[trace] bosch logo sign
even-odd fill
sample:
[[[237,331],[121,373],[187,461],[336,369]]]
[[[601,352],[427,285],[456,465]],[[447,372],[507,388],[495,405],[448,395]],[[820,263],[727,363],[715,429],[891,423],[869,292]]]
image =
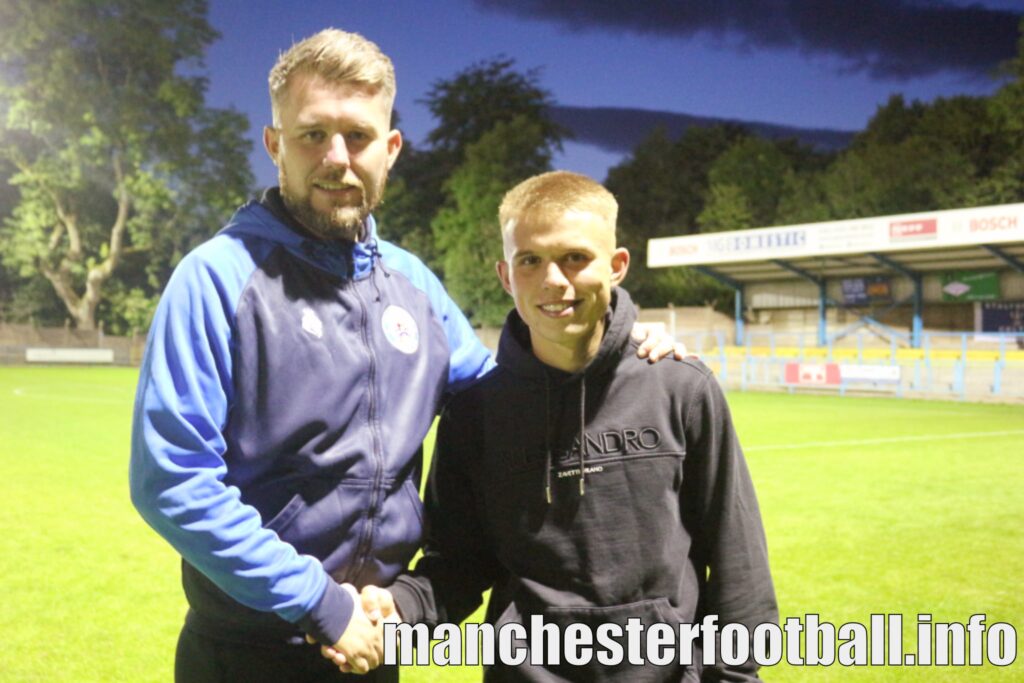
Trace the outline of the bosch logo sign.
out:
[[[670,246],[669,251],[668,249],[669,256],[686,256],[694,254],[699,251],[699,245],[692,243],[680,244]]]
[[[978,232],[1012,230],[1018,228],[1018,216],[1002,215],[971,219],[969,223],[969,229],[971,233]]]

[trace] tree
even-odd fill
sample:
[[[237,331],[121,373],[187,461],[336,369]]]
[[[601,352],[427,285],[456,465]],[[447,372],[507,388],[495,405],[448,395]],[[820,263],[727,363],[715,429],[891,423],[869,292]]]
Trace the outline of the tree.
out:
[[[818,169],[788,172],[784,178],[782,194],[779,201],[774,225],[787,225],[827,221],[833,217],[827,198],[823,179],[825,171]]]
[[[1003,65],[1002,72],[1008,81],[986,102],[988,106],[988,118],[994,131],[995,149],[1001,150],[1004,156],[994,165],[992,169],[968,194],[965,201],[977,205],[1024,202],[1024,18],[1020,24],[1020,35],[1017,56]]]
[[[670,140],[664,130],[656,130],[635,149],[630,159],[609,170],[606,185],[619,201],[619,243],[629,249],[633,257],[625,286],[640,306],[662,306],[667,302],[700,304],[726,299],[724,290],[708,278],[689,271],[681,274],[680,269],[647,269],[645,260],[648,239],[698,232],[697,218],[704,206],[709,186],[708,173],[715,160],[734,143],[748,134],[739,126],[719,126],[711,128],[690,128],[676,141]]]
[[[423,101],[438,122],[428,135],[426,149],[412,149],[407,146],[391,175],[391,182],[379,214],[383,234],[423,257],[426,262],[443,274],[445,259],[433,240],[431,223],[445,205],[451,208],[451,194],[444,188],[466,159],[469,148],[500,124],[523,118],[539,132],[537,143],[549,156],[560,147],[566,132],[550,120],[546,113],[551,102],[549,93],[539,86],[539,70],[517,71],[513,59],[499,57],[472,65],[448,79],[435,81]]]
[[[980,178],[989,175],[993,169],[1012,155],[999,131],[997,122],[993,118],[990,103],[991,98],[958,96],[949,98],[940,98],[931,103],[923,113],[915,134],[928,142],[947,145],[968,161],[975,174]]]
[[[704,207],[697,220],[702,232],[751,228],[826,219],[828,214],[822,209],[820,182],[816,179],[833,159],[834,155],[817,151],[792,139],[773,141],[752,137],[739,139],[714,161],[708,172],[709,189]]]
[[[743,188],[737,185],[725,182],[719,182],[710,186],[706,203],[697,220],[702,232],[716,232],[730,230],[739,230],[754,227],[760,224],[755,221],[754,214]]]
[[[495,273],[494,264],[502,258],[501,236],[497,216],[499,205],[505,193],[521,180],[549,169],[551,156],[542,125],[526,116],[521,115],[510,121],[498,123],[476,142],[467,146],[463,163],[444,185],[450,203],[439,212],[432,225],[437,248],[442,255],[446,286],[454,299],[476,325],[500,325],[510,307],[510,302]]]
[[[697,218],[702,232],[739,229],[769,225],[774,221],[786,174],[792,170],[792,163],[775,142],[754,137],[739,139],[715,160],[708,171],[708,180],[710,188],[704,208]],[[729,224],[730,219],[741,222]]]
[[[437,166],[435,156],[431,150],[420,150],[405,142],[398,162],[390,173],[383,201],[375,212],[382,236],[397,243],[417,255],[440,274],[440,257],[434,241],[430,223],[443,204],[445,197],[443,186],[450,172]]]
[[[551,105],[550,94],[539,85],[539,70],[531,69],[524,73],[515,70],[515,60],[501,56],[480,62],[460,72],[450,79],[435,82],[423,101],[439,123],[427,136],[433,150],[450,155],[457,166],[464,159],[467,148],[492,130],[497,123],[523,117],[536,125],[543,147],[558,148],[565,131],[546,116],[546,109]]]
[[[850,148],[855,150],[870,146],[893,146],[902,142],[914,133],[926,110],[926,105],[916,100],[908,106],[902,94],[893,94],[884,105],[879,106],[865,129],[855,137]]]
[[[832,218],[851,218],[943,209],[957,207],[964,189],[976,182],[976,173],[970,161],[949,142],[914,134],[893,145],[875,144],[847,151],[827,171],[823,180],[827,200]]]
[[[46,278],[79,328],[94,329],[98,310],[110,288],[132,293],[133,304],[154,297],[176,259],[221,224],[229,211],[244,199],[253,182],[247,159],[250,146],[243,136],[249,124],[241,113],[205,107],[206,80],[198,75],[204,50],[218,35],[207,23],[205,0],[111,0],[101,3],[88,0],[9,0],[0,7],[0,114],[5,120],[0,153],[16,169],[11,181],[19,190],[19,201],[2,228],[2,258],[22,276]],[[119,313],[107,307],[107,315],[116,320]]]
[[[850,149],[843,153],[821,178],[830,218],[844,218],[953,208],[979,203],[977,189],[1012,154],[985,98],[966,97],[940,98],[929,104],[914,101],[908,106],[901,96],[893,96],[885,106],[880,107],[864,131],[858,135]]]

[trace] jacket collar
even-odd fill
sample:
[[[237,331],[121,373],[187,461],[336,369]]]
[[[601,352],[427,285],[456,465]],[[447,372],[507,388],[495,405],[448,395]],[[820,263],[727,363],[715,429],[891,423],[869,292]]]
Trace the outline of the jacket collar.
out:
[[[375,218],[371,215],[367,217],[365,224],[365,238],[357,244],[340,240],[330,241],[315,237],[296,220],[285,207],[278,187],[272,187],[264,191],[259,199],[252,200],[237,210],[221,232],[232,235],[253,235],[278,243],[298,258],[321,270],[337,276],[358,280],[369,276],[373,269],[375,257],[379,256]]]

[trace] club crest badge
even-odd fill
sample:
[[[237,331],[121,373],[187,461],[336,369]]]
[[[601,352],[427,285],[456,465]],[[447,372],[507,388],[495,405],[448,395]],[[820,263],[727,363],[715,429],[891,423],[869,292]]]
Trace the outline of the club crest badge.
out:
[[[419,332],[417,324],[409,312],[399,306],[389,305],[384,311],[381,322],[383,331],[386,338],[394,347],[403,353],[411,355],[417,351],[419,346]]]

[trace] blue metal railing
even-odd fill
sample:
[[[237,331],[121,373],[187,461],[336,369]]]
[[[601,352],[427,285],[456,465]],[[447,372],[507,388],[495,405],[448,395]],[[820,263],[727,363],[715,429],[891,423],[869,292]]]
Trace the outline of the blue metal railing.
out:
[[[795,391],[805,386],[786,381],[786,366],[796,363],[812,372],[829,365],[837,365],[844,379],[848,370],[854,378],[826,384],[812,382],[811,388],[837,389],[839,393],[875,391],[901,396],[968,399],[1024,400],[1024,333],[981,334],[972,332],[924,332],[918,349],[906,349],[906,335],[892,335],[887,340],[861,329],[853,338],[847,336],[841,345],[834,339],[822,347],[816,344],[816,332],[774,332],[748,329],[741,347],[729,345],[725,332],[678,334],[679,338],[713,367],[723,385],[744,389],[771,388]],[[883,366],[899,368],[891,371],[881,370]]]

